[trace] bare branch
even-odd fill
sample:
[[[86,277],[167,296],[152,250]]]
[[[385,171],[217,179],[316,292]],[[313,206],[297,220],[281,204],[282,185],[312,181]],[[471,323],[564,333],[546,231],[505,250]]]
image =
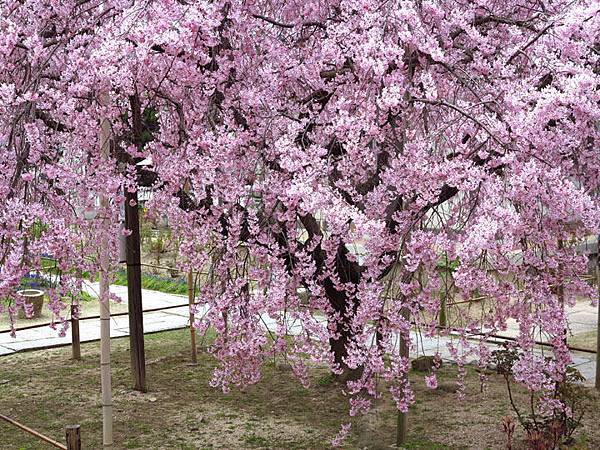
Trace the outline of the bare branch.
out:
[[[511,63],[514,58],[519,54],[524,52],[527,48],[533,44],[543,35],[551,28],[556,24],[553,22],[548,25],[543,29],[537,33],[537,35],[533,38],[526,44],[511,55],[507,61],[507,63]]]
[[[459,113],[465,117],[469,119],[484,129],[489,136],[504,149],[507,149],[507,144],[503,142],[491,132],[487,126],[477,119],[471,114],[465,111],[459,107],[451,103],[447,102],[443,100],[431,100],[420,98],[414,98],[414,97],[410,100],[433,105],[444,106],[453,110]]]

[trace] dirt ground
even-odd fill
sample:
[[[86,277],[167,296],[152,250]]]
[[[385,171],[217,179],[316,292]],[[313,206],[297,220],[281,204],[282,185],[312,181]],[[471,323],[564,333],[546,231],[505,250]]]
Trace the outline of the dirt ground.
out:
[[[128,339],[115,339],[112,344],[115,421],[115,449],[313,449],[328,448],[341,423],[349,422],[347,399],[325,369],[316,368],[311,371],[312,389],[306,390],[279,364],[266,364],[262,381],[244,391],[235,390],[226,395],[208,385],[215,362],[210,356],[201,353],[197,367],[188,364],[189,334],[184,330],[146,335],[147,372],[149,392],[143,395],[132,391],[129,367]],[[82,345],[83,361],[71,361],[69,348],[22,353],[0,358],[0,412],[62,442],[66,424],[80,423],[83,449],[101,449],[101,419],[99,373],[99,346],[97,342]],[[459,401],[456,394],[456,369],[447,365],[440,372],[439,388],[433,392],[425,388],[422,374],[412,372],[411,379],[415,388],[417,401],[409,413],[408,449],[505,449],[505,437],[501,430],[501,418],[511,412],[503,379],[495,374],[490,377],[487,390],[482,394],[475,369],[468,369],[466,400]],[[388,397],[381,400],[367,417],[354,418],[350,435],[343,448],[349,449],[392,449],[395,441],[396,412]],[[575,449],[600,449],[600,395],[590,389],[591,398],[582,429],[577,432]],[[0,420],[0,450],[52,448]],[[524,408],[527,401],[523,391],[515,393],[516,402]]]

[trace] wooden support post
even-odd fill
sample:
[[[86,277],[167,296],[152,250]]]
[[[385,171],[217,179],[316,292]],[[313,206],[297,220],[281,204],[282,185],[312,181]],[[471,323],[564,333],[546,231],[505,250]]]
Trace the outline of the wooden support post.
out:
[[[128,293],[129,328],[131,365],[134,381],[134,389],[141,392],[147,392],[146,380],[143,317],[141,282],[141,262],[139,216],[137,191],[131,192],[125,187],[125,226],[130,232],[126,239],[126,249]]]
[[[79,305],[71,305],[71,320],[72,342],[72,359],[77,360],[81,359],[80,339],[79,318],[78,320],[79,310]]]
[[[406,442],[407,438],[407,433],[408,425],[407,421],[408,417],[408,412],[404,413],[399,411],[397,418],[397,427],[396,446],[399,448]],[[401,357],[408,358],[409,356],[409,342],[401,336],[400,339],[400,346],[399,353]],[[407,309],[405,308],[402,313],[403,316],[408,322],[409,318],[409,314]],[[408,379],[408,372],[406,376]]]
[[[447,302],[448,290],[447,286],[448,281],[447,278],[449,275],[449,271],[447,267],[444,270],[444,289],[440,293],[440,301],[439,322],[439,326],[443,328],[447,327]]]
[[[565,311],[565,306],[564,287],[562,275],[561,276],[561,280],[557,288],[557,293],[562,310],[564,316],[566,316]],[[568,323],[565,325],[563,341],[565,346],[568,347]],[[558,249],[562,251],[564,248],[564,243],[562,239],[558,239]],[[563,268],[562,264],[559,264],[559,269],[562,273]]]
[[[189,313],[190,327],[191,349],[191,358],[193,364],[197,364],[197,354],[196,335],[194,326],[195,318],[192,308],[194,303],[195,296],[194,287],[193,271],[191,269],[188,274],[188,293]]]
[[[448,277],[450,277],[451,272],[448,259],[447,254],[445,254],[445,262],[444,266],[443,271],[444,272],[440,271],[441,276],[443,279],[443,290],[440,290],[440,301],[439,322],[439,326],[443,328],[447,327],[447,310],[448,288]]]
[[[66,436],[67,450],[81,450],[80,427],[80,425],[68,425],[66,428]]]
[[[447,313],[446,315],[447,306],[446,297],[444,293],[442,293],[440,301],[439,323],[439,327],[446,328],[447,326]]]

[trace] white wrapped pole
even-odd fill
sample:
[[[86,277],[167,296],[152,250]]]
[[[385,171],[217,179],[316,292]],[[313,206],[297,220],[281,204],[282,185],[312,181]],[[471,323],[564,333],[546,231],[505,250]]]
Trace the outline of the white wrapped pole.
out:
[[[112,394],[110,348],[110,317],[109,286],[107,276],[109,268],[109,255],[107,246],[108,244],[105,240],[101,240],[100,245],[100,290],[101,352],[101,380],[102,402],[103,424],[103,444],[104,448],[112,448],[113,444],[113,417]],[[109,120],[104,119],[101,124],[100,134],[99,138],[100,144],[100,151],[106,159],[109,155],[111,129]],[[101,210],[105,213],[108,206],[108,199],[102,194],[100,201]],[[102,229],[106,229],[109,219],[106,214],[102,218]],[[102,103],[106,103],[106,96],[104,98]]]

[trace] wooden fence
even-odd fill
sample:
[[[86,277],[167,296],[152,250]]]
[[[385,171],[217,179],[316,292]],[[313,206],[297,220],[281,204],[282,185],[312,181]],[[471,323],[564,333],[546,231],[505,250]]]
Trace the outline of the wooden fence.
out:
[[[39,432],[7,416],[0,414],[0,419],[18,428],[23,431],[32,435],[38,439],[51,445],[56,448],[64,450],[81,450],[80,425],[69,425],[65,427],[65,435],[66,445],[58,442],[51,438],[46,436]]]
[[[193,324],[195,319],[191,309],[194,303],[195,290],[194,281],[194,274],[203,275],[208,275],[204,272],[189,272],[187,279],[188,289],[188,301],[184,303],[143,310],[143,313],[148,313],[162,311],[184,307],[190,307],[190,326],[192,346],[191,354],[192,362],[195,363],[197,358],[196,343],[196,338]],[[71,341],[73,359],[81,359],[81,353],[80,347],[81,345],[79,324],[80,320],[90,320],[99,319],[100,315],[88,316],[79,318],[78,309],[78,305],[72,305],[71,310]],[[446,308],[461,304],[480,301],[485,299],[485,297],[477,297],[467,300],[455,302],[446,304]],[[52,323],[43,323],[18,328],[14,331],[20,331],[51,326]],[[583,352],[592,354],[596,354],[597,350],[575,346],[568,346],[569,350]],[[496,334],[487,334],[488,337],[503,341],[511,341],[515,340],[513,337]],[[452,333],[457,331],[453,327],[449,326],[444,323],[440,323],[435,327],[441,331],[446,331]],[[142,266],[159,268],[160,269],[170,269],[167,267],[141,263]],[[129,314],[127,311],[120,313],[112,313],[111,317],[125,316]],[[542,341],[534,341],[538,346],[552,346],[549,343]],[[9,328],[4,330],[0,330],[0,334],[12,332]],[[585,275],[581,279],[593,280],[593,278]],[[469,333],[475,337],[484,333]],[[56,347],[64,346],[70,344],[57,344]]]

